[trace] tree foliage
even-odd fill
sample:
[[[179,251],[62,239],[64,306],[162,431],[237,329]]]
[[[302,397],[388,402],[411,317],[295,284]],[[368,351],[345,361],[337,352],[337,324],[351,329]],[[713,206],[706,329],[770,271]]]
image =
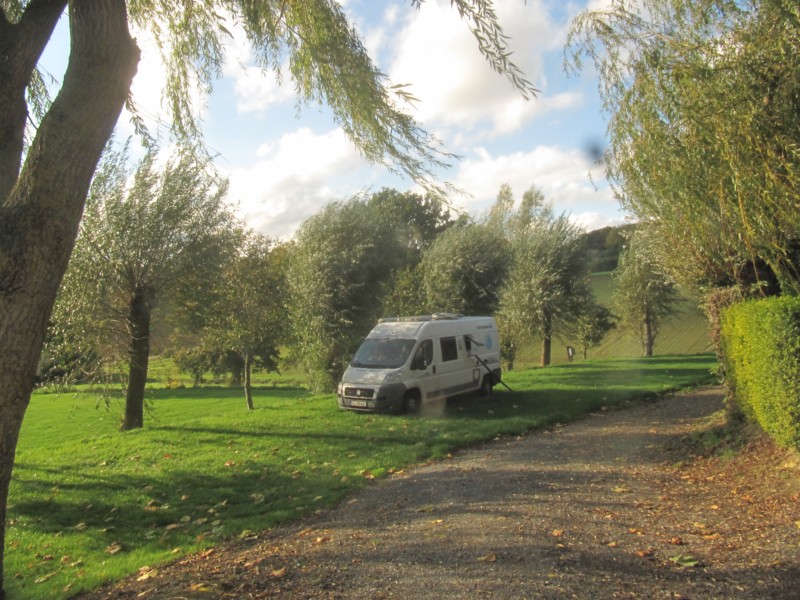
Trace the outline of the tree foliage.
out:
[[[502,285],[510,259],[508,244],[503,236],[494,229],[480,223],[472,223],[451,227],[439,235],[423,257],[420,267],[424,289],[419,291],[426,299],[425,312],[449,312],[467,315],[491,315],[496,310]]]
[[[624,205],[641,220],[650,224],[665,266],[675,280],[704,287],[724,285],[769,285],[772,272],[784,293],[800,293],[800,212],[796,209],[800,188],[800,76],[800,9],[794,0],[696,0],[641,0],[635,4],[614,0],[607,9],[583,14],[574,23],[569,45],[573,67],[588,57],[598,69],[605,108],[611,114],[608,172]]]
[[[420,264],[423,254],[433,243],[437,236],[456,222],[442,200],[430,195],[424,196],[410,192],[402,193],[392,189],[384,189],[370,196],[367,203],[375,218],[385,225],[394,235],[404,256],[401,263],[392,275],[392,280],[388,285],[383,301],[382,316],[419,314],[426,311],[427,302],[424,294],[423,274]]]

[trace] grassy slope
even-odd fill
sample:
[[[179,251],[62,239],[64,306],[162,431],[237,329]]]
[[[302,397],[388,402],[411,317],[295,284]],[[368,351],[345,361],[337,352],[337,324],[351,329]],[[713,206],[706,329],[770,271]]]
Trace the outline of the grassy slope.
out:
[[[247,412],[241,390],[218,387],[171,389],[152,385],[145,430],[118,433],[122,405],[118,399],[107,405],[96,392],[86,390],[73,394],[35,393],[23,427],[11,489],[6,562],[8,597],[16,599],[67,597],[74,593],[232,537],[247,536],[276,524],[335,504],[373,478],[502,434],[512,434],[580,417],[590,411],[707,379],[715,359],[709,355],[585,362],[509,373],[505,379],[515,392],[499,391],[492,399],[464,398],[435,407],[420,418],[355,414],[338,410],[333,395],[312,396],[300,388],[269,385],[256,389],[254,412]],[[170,373],[169,364],[161,362],[154,372]]]
[[[659,355],[674,355],[706,353],[712,351],[705,314],[698,308],[699,302],[687,297],[683,302],[679,313],[667,320],[655,341],[654,354]],[[620,357],[640,357],[641,351],[639,341],[630,335],[618,330],[612,330],[598,347],[589,349],[588,358],[604,359]],[[596,273],[591,276],[590,284],[597,301],[602,305],[611,306],[612,282],[610,273]],[[582,360],[581,350],[574,341],[566,339],[553,339],[552,364],[567,363],[566,346],[571,344],[577,348],[576,360]],[[522,350],[517,360],[516,368],[526,368],[539,365],[540,356],[540,341]]]

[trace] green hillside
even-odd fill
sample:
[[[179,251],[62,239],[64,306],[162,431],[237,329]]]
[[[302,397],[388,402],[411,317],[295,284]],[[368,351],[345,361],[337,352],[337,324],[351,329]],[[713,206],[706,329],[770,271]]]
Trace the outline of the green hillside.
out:
[[[709,336],[707,320],[699,307],[699,301],[687,297],[684,301],[680,312],[665,323],[655,340],[654,355],[685,355],[709,352],[713,351]],[[589,350],[588,359],[607,359],[625,357],[637,357],[641,355],[640,342],[630,335],[614,329],[606,337],[600,346]],[[613,282],[609,272],[591,274],[590,284],[597,301],[610,308]],[[539,365],[541,342],[537,341],[519,352],[515,365],[516,370]],[[552,364],[567,363],[566,346],[573,345],[576,349],[576,361],[583,360],[580,346],[572,340],[555,338],[552,347]]]

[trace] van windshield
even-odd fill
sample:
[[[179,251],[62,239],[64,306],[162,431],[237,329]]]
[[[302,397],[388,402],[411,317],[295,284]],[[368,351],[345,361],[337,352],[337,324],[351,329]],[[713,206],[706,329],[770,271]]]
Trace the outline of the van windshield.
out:
[[[415,340],[411,339],[381,338],[373,338],[364,340],[351,361],[351,366],[359,368],[397,368],[404,365],[414,346]]]

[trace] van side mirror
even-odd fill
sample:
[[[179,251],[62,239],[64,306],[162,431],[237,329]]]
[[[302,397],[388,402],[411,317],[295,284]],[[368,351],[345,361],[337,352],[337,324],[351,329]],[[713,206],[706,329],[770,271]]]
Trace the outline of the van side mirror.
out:
[[[427,363],[423,355],[417,355],[412,362],[411,369],[414,370],[425,370],[427,367]]]

